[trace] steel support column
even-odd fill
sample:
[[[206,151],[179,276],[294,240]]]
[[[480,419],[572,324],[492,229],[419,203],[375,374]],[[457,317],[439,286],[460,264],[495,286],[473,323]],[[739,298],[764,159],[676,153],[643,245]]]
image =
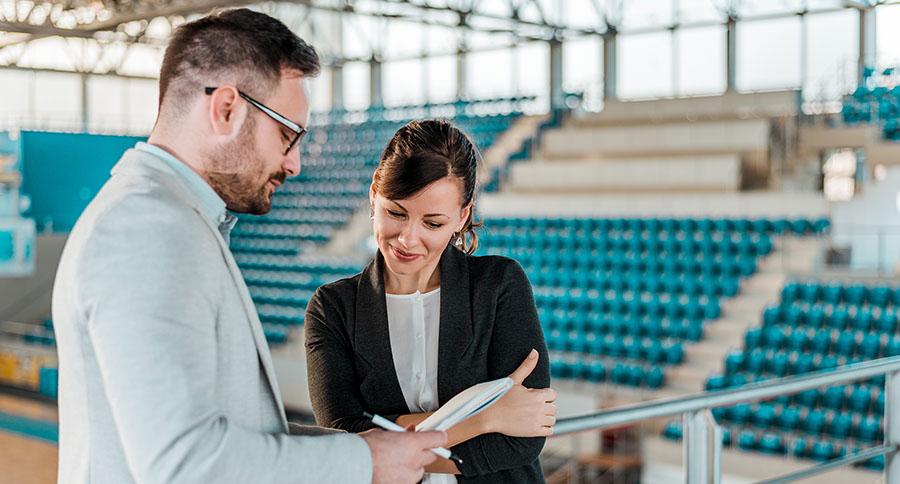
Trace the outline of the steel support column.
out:
[[[617,72],[617,61],[616,57],[617,47],[617,32],[615,26],[608,25],[606,33],[603,36],[603,71],[604,99],[609,100],[613,100],[617,98],[617,86],[616,82]]]
[[[737,20],[733,15],[729,14],[729,17],[726,23],[726,91],[731,92],[736,91],[736,72],[737,50],[736,28]]]
[[[857,66],[858,78],[858,83],[862,84],[864,77],[864,72],[866,68],[875,68],[877,63],[876,26],[876,11],[874,7],[858,8],[859,16],[859,50]]]
[[[373,56],[369,61],[370,71],[370,107],[377,108],[383,107],[382,84],[382,62]]]
[[[331,70],[332,104],[332,109],[338,111],[344,110],[343,81],[343,65],[338,62],[330,68]]]
[[[81,93],[81,131],[85,133],[88,132],[89,124],[89,90],[88,85],[89,73],[82,73],[80,77]]]
[[[565,102],[563,88],[563,63],[562,42],[555,38],[549,41],[549,46],[550,50],[549,54],[550,72],[549,80],[550,84],[549,88],[551,105],[551,109],[556,109],[565,107]]]
[[[462,100],[468,99],[467,72],[467,54],[464,47],[460,47],[457,53],[457,99]]]
[[[720,483],[721,465],[721,430],[716,424],[709,409],[703,409],[683,413],[685,483],[690,484],[716,484]]]
[[[884,443],[886,447],[900,443],[900,372],[892,372],[886,374],[885,397]],[[900,457],[894,451],[885,455],[884,483],[895,484],[900,483]]]

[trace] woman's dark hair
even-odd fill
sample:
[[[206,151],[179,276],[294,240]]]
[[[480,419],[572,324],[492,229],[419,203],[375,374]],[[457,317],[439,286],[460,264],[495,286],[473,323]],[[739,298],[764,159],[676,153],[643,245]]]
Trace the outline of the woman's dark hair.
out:
[[[412,121],[398,130],[382,152],[380,162],[373,176],[374,191],[387,199],[398,200],[409,198],[437,180],[451,178],[457,181],[461,189],[461,208],[473,202],[472,207],[461,231],[454,234],[454,245],[471,255],[477,249],[478,239],[475,229],[483,224],[474,220],[474,205],[473,200],[476,186],[479,154],[470,138],[447,119],[428,119],[419,121]]]

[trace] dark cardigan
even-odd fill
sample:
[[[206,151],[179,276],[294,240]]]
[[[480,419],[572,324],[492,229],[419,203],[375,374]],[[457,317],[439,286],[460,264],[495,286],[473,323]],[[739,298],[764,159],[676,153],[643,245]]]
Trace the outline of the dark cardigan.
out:
[[[381,253],[358,275],[320,287],[309,302],[305,322],[309,391],[318,425],[357,432],[373,428],[371,422],[363,417],[364,412],[378,413],[392,420],[409,413],[394,366],[388,327],[385,291],[383,280],[384,260]],[[438,397],[441,405],[471,385],[507,376],[518,367],[533,347],[539,351],[539,364],[523,384],[529,388],[544,388],[550,385],[548,354],[536,310],[531,285],[519,264],[512,259],[496,256],[470,256],[449,245],[439,261],[441,288],[438,369]],[[525,483],[544,482],[543,472],[538,458],[546,438],[515,438],[491,432],[474,438],[451,448],[461,459],[459,483]]]

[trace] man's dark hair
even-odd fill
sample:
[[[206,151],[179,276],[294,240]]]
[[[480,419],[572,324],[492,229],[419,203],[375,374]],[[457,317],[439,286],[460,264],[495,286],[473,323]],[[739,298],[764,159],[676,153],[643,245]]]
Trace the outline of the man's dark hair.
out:
[[[263,99],[278,85],[283,70],[290,69],[301,71],[303,75],[312,77],[318,74],[320,69],[319,57],[313,48],[287,28],[282,22],[265,14],[246,9],[234,9],[216,12],[197,20],[180,26],[175,32],[165,52],[159,79],[159,106],[161,110],[164,102],[177,108],[193,96],[203,95],[203,90],[209,83],[226,76],[233,80],[237,87],[251,96]]]

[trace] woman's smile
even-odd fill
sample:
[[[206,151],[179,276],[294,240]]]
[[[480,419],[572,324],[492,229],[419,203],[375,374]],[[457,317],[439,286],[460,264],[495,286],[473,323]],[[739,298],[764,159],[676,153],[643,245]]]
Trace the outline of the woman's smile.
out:
[[[403,251],[392,245],[391,246],[392,252],[395,258],[396,258],[402,262],[411,262],[422,256],[419,254],[410,253]]]

